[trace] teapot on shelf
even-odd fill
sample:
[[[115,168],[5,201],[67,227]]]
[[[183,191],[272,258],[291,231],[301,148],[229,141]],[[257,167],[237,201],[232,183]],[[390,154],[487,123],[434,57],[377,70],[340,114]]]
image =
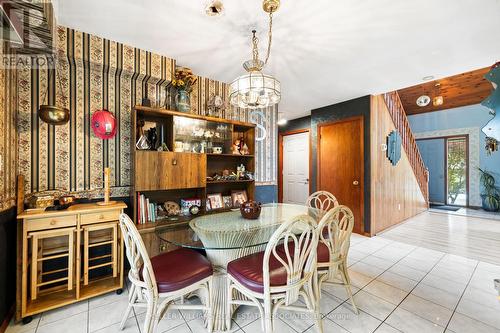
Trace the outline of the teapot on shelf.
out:
[[[240,208],[241,215],[246,219],[258,219],[260,215],[261,211],[261,206],[263,205],[259,202],[253,201],[254,200],[250,200],[243,203],[241,203]]]

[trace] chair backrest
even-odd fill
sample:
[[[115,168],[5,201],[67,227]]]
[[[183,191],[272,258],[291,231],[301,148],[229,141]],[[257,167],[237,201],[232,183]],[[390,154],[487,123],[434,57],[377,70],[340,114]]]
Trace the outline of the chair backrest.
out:
[[[325,213],[338,206],[339,205],[338,201],[335,196],[331,193],[327,191],[318,191],[311,194],[308,198],[306,202],[306,206],[320,210],[320,216],[318,216],[318,220],[321,220]]]
[[[318,230],[320,230],[319,237],[319,241],[328,247],[330,254],[330,261],[347,257],[350,245],[350,239],[354,225],[354,217],[352,211],[347,206],[341,205],[329,211],[325,214],[318,225]]]
[[[286,305],[292,304],[298,300],[300,289],[305,283],[310,282],[316,270],[316,259],[318,239],[318,234],[316,229],[317,223],[311,216],[305,215],[299,215],[283,223],[273,234],[266,247],[263,262],[263,280],[265,297],[270,297],[271,293],[280,292],[286,293],[285,302]],[[287,275],[286,287],[270,287],[270,280],[269,263],[270,259],[279,261],[286,271]]]
[[[141,288],[140,297],[146,292],[152,299],[156,299],[158,295],[156,280],[150,259],[141,236],[132,220],[126,214],[122,213],[119,218],[122,235],[125,245],[126,256],[130,265],[129,278],[136,287]]]

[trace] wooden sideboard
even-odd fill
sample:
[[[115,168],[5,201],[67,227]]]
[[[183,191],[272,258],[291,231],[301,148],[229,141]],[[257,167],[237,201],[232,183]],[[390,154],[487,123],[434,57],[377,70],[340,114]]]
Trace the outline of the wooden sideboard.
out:
[[[123,272],[124,248],[119,225],[119,216],[126,207],[125,203],[117,202],[111,205],[103,206],[92,203],[74,205],[65,210],[55,211],[23,211],[18,216],[18,242],[16,320],[29,318],[33,315],[115,290],[121,291],[123,287]]]

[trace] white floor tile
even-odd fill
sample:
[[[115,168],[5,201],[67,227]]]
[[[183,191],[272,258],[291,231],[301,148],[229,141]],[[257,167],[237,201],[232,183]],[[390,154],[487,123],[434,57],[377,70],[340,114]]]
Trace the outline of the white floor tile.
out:
[[[295,333],[298,331],[296,331],[282,321],[280,319],[276,318],[274,324],[274,330],[275,332],[286,333]],[[243,331],[247,333],[252,333],[263,332],[261,324],[261,320],[259,319],[244,327]]]
[[[357,272],[369,277],[374,278],[384,272],[385,269],[380,268],[366,263],[361,261],[351,266],[349,269],[351,271]]]
[[[175,327],[179,326],[185,323],[185,321],[178,310],[169,310],[162,319],[159,324],[156,332],[159,333],[164,332],[170,330]],[[137,321],[142,331],[145,320],[145,313],[137,316]]]
[[[400,331],[385,323],[384,323],[374,332],[379,333],[399,333],[402,331]]]
[[[357,307],[367,313],[381,320],[385,320],[390,313],[397,307],[395,305],[380,298],[371,294],[361,290],[354,297],[354,301]],[[346,302],[350,305],[351,303],[350,301]]]
[[[400,307],[408,311],[432,322],[445,328],[447,324],[452,315],[453,311],[437,304],[414,295],[410,294],[401,304]]]
[[[482,333],[500,333],[500,330],[485,324],[479,321],[456,312],[453,315],[448,328],[457,333],[469,333],[473,332]]]
[[[326,292],[323,292],[320,299],[320,313],[324,315],[331,312],[332,311],[341,304],[341,300],[331,295]]]
[[[343,304],[327,316],[327,318],[352,333],[373,332],[381,323],[381,321],[370,315],[362,311],[357,315],[352,312],[348,304]]]
[[[43,313],[40,320],[40,325],[44,325],[52,322],[67,318],[74,315],[84,312],[86,312],[89,310],[89,306],[88,299],[84,301],[73,304],[68,305],[61,308],[56,309],[49,311]]]
[[[115,324],[96,331],[96,333],[139,333],[141,332],[139,328],[139,326],[135,317],[131,317],[133,318],[130,318],[126,321],[125,326],[123,330],[120,330],[120,323]],[[162,330],[158,330],[157,333],[159,333],[163,332]]]
[[[401,263],[402,262],[398,262],[387,271],[389,271],[408,278],[416,281],[420,281],[427,273],[427,272],[416,269]]]
[[[473,271],[453,268],[448,267],[438,264],[429,273],[458,283],[463,283],[467,284],[472,276]]]
[[[173,333],[193,333],[187,324],[183,324],[179,326],[172,329],[166,332]],[[198,333],[197,331],[196,333]],[[200,333],[202,333],[201,331]]]
[[[371,277],[358,272],[354,271],[349,268],[348,271],[349,276],[351,283],[351,285],[356,287],[358,288],[362,288],[372,281],[376,277]]]
[[[258,308],[256,307],[244,305],[239,307],[236,311],[233,316],[233,320],[235,321],[238,326],[243,328],[247,325],[257,320],[260,320],[260,314]]]
[[[481,272],[482,271],[487,271],[495,274],[500,275],[500,266],[489,263],[483,262],[479,262],[477,267],[476,269]]]
[[[411,293],[415,295],[445,307],[453,311],[460,298],[460,295],[452,294],[440,289],[430,286],[424,284],[419,284]]]
[[[103,295],[92,298],[89,300],[89,304],[90,308],[94,308],[100,306],[112,303],[119,301],[121,301],[124,299],[128,299],[128,292],[127,288],[124,288],[122,294],[118,295],[114,291]]]
[[[462,300],[468,300],[486,306],[496,309],[498,311],[500,311],[500,301],[497,297],[499,293],[493,288],[489,292],[482,289],[479,289],[469,286],[466,290],[462,297]]]
[[[63,319],[45,324],[46,325],[39,325],[39,326],[36,332],[39,333],[65,333],[69,332],[74,333],[87,333],[88,327],[88,312],[84,312],[79,314],[67,317]]]
[[[371,294],[379,297],[391,303],[396,305],[400,303],[409,292],[394,287],[379,281],[375,280],[362,289]]]
[[[344,301],[348,299],[348,295],[344,286],[343,285],[339,285],[323,284],[322,287],[322,291],[334,296],[342,301]],[[355,286],[351,286],[351,290],[353,295],[359,291],[360,289]]]
[[[390,267],[394,265],[395,261],[382,258],[378,257],[374,255],[370,255],[370,256],[364,258],[361,262],[364,263],[377,267],[383,270],[387,270]]]
[[[399,261],[398,263],[401,264],[405,265],[414,269],[421,270],[419,271],[427,272],[431,270],[434,266],[437,263],[431,260],[426,260],[418,258],[415,258],[407,256]]]
[[[129,301],[125,299],[120,301],[108,304],[103,306],[90,309],[89,314],[89,332],[93,332],[95,331],[120,322],[125,313]],[[130,317],[134,317],[134,312],[131,310]]]
[[[19,324],[14,323],[14,319],[12,319],[8,326],[6,330],[6,333],[31,333],[35,331],[38,326],[41,316],[39,315],[35,315],[30,323],[29,323],[25,325],[20,322]]]
[[[324,319],[323,320],[323,332],[326,333],[348,333],[350,332],[346,330],[337,324],[327,318],[326,318]],[[307,333],[317,333],[317,328],[314,326],[309,328],[306,332]]]
[[[446,291],[453,294],[461,295],[464,291],[466,287],[467,283],[458,283],[442,277],[433,274],[429,274],[423,278],[421,282],[427,285]]]
[[[395,328],[403,332],[410,333],[419,333],[426,332],[424,333],[443,332],[444,328],[418,316],[412,313],[401,308],[397,308],[389,317],[386,321],[386,323]]]
[[[416,286],[418,282],[390,271],[386,271],[381,275],[376,278],[376,280],[377,280],[392,286],[409,292]]]
[[[456,312],[463,314],[469,317],[480,321],[486,324],[494,327],[500,330],[500,312],[496,309],[482,305],[478,303],[473,302],[467,299],[462,299],[458,305]]]

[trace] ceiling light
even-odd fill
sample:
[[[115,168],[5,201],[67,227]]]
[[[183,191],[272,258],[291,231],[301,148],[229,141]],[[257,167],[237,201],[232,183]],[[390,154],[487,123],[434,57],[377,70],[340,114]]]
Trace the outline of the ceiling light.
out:
[[[233,106],[251,109],[263,108],[274,105],[280,102],[281,96],[281,90],[280,83],[277,79],[270,75],[263,74],[262,70],[267,63],[270,55],[272,36],[273,13],[279,8],[280,0],[264,0],[263,5],[263,9],[269,13],[269,24],[267,52],[265,61],[259,60],[258,41],[255,30],[252,31],[253,56],[251,60],[246,61],[243,66],[247,73],[234,80],[230,85],[230,101]]]
[[[434,79],[434,76],[431,75],[427,76],[423,77],[423,79],[421,80],[425,81],[429,81]]]
[[[283,118],[282,118],[278,120],[277,123],[279,126],[282,126],[287,124],[287,119]]]
[[[433,99],[433,106],[439,106],[443,105],[444,101],[444,99],[442,95],[441,94],[440,87],[440,83],[436,83],[435,88],[436,91],[435,96]]]
[[[221,0],[211,0],[210,2],[209,0],[205,8],[205,11],[208,16],[221,16],[224,12],[224,8],[223,4]]]
[[[422,95],[416,100],[416,104],[420,107],[424,107],[427,106],[431,102],[431,98],[427,95]]]
[[[439,106],[443,105],[444,101],[443,96],[437,96],[433,98],[433,105],[435,106]]]

